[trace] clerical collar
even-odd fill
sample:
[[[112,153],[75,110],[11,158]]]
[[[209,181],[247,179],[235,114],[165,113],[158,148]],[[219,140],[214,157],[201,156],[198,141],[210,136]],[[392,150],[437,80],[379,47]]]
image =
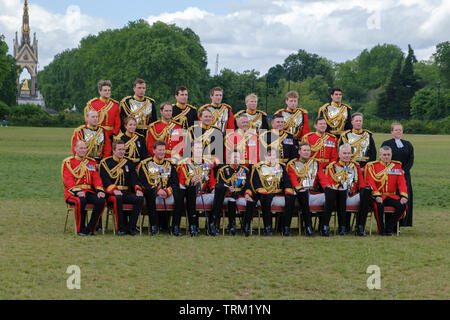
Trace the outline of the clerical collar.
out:
[[[250,111],[247,107],[246,113],[250,115],[255,115],[257,112],[257,110],[253,111]]]
[[[144,96],[141,98],[140,98],[135,95],[133,97],[136,101],[141,102],[143,102],[145,100],[145,96]]]
[[[363,129],[358,129],[360,130],[354,129],[352,129],[352,132],[356,134],[362,134],[363,133]]]
[[[397,148],[403,148],[404,146],[401,140],[402,139],[396,139],[394,138]]]
[[[342,103],[338,103],[340,104],[334,102],[334,100],[331,104],[336,107],[341,107],[342,105]]]

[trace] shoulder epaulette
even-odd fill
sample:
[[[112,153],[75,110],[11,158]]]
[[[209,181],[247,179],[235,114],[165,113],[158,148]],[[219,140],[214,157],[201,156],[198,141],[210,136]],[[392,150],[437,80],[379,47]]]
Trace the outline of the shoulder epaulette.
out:
[[[366,166],[370,165],[371,166],[372,166],[376,163],[380,161],[378,160],[374,161],[372,161],[367,163]]]
[[[363,129],[365,131],[372,135],[373,135],[373,132],[369,131],[371,130]]]
[[[109,99],[118,104],[120,103],[116,100],[111,98]]]
[[[298,159],[294,159],[290,160],[287,164],[286,167],[290,166],[291,164],[296,162]]]
[[[198,109],[194,106],[187,104],[185,105],[187,106],[194,110],[196,110]]]
[[[135,132],[135,134],[143,138],[145,138],[141,133]]]
[[[156,103],[156,100],[150,97],[146,96],[143,97],[149,100],[153,102],[151,103]]]
[[[346,134],[352,131],[353,130],[345,130],[347,131],[343,131],[341,134],[341,137]]]
[[[72,156],[65,158],[62,162],[64,163],[69,161],[75,157],[73,156]]]
[[[348,106],[350,105],[344,104],[342,102],[342,106],[343,105],[349,109],[352,110],[352,107]]]
[[[238,111],[234,116],[235,121],[241,114],[245,112],[245,110],[240,110],[242,111]]]
[[[131,96],[127,96],[123,98],[120,103],[123,103],[127,100],[133,97]]]
[[[401,165],[403,164],[399,161],[393,160],[391,160],[391,162]]]
[[[324,109],[330,105],[330,103],[327,103],[325,104],[321,107],[319,108],[319,112]]]
[[[300,109],[303,113],[308,114],[308,111],[307,110],[302,108],[297,108]]]
[[[331,138],[332,137],[336,139],[338,138],[333,134],[326,132],[324,133],[328,134]]]
[[[265,111],[257,110],[257,112],[261,113],[265,116],[267,116],[267,113],[263,112]]]

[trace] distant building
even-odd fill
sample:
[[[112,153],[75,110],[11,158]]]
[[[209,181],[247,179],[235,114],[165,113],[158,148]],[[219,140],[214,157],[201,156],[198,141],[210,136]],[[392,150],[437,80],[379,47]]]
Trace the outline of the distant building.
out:
[[[37,76],[38,54],[38,42],[36,38],[36,33],[34,33],[33,44],[31,45],[30,29],[28,9],[28,0],[25,0],[24,6],[21,41],[19,45],[18,34],[16,31],[16,36],[14,42],[14,55],[17,64],[21,68],[17,78],[17,83],[18,93],[17,102],[19,105],[24,104],[32,104],[39,105],[45,109],[45,102],[43,97],[37,89]],[[24,68],[29,72],[31,79],[30,83],[29,85],[27,79],[21,87],[20,83],[20,75]]]

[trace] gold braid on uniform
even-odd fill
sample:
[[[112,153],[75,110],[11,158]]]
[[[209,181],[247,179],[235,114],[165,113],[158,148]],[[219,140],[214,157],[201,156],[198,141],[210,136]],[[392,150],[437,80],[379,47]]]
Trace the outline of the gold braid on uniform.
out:
[[[152,135],[154,139],[158,141],[158,140],[163,141],[169,135],[169,131],[172,130],[176,123],[172,122],[168,125],[158,134],[154,126],[150,126],[149,129],[149,131]]]
[[[149,184],[154,187],[156,186],[160,188],[164,188],[167,186],[168,178],[162,178],[158,179],[160,176],[160,172],[150,173],[147,166],[143,165],[143,170]],[[170,169],[170,162],[166,161],[163,167],[164,170],[168,168]],[[150,182],[156,181],[157,180],[159,181],[154,185]],[[148,162],[144,163],[147,164]]]
[[[391,164],[381,171],[375,174],[375,170],[372,162],[366,166],[366,171],[365,173],[367,177],[368,172],[376,182],[381,183],[380,187],[377,189],[381,190],[385,185],[388,180],[388,171],[395,167],[395,163],[391,163]]]
[[[346,117],[345,119],[345,114],[347,111],[347,106],[343,104],[341,104],[341,110],[339,110],[338,114],[332,117],[329,117],[326,107],[330,105],[323,106],[320,111],[323,111],[323,116],[329,126],[334,128],[331,123],[338,121],[339,123],[339,127],[334,130],[331,131],[331,133],[341,132],[344,128],[345,124]]]
[[[127,158],[122,158],[120,162],[112,169],[110,170],[108,166],[106,165],[105,160],[101,160],[101,165],[106,171],[110,178],[115,180],[114,184],[120,186],[122,186],[124,182],[124,173],[122,168],[125,163],[127,162]]]
[[[131,139],[125,143],[125,150],[127,150],[127,157],[134,162],[137,162],[139,159],[139,153],[136,146],[136,143],[135,143],[139,136],[139,134],[135,133]],[[117,140],[121,140],[121,138],[124,134],[121,131],[121,133],[113,139]]]
[[[64,165],[66,166],[75,179],[79,180],[78,181],[83,178],[85,174],[88,169],[87,166],[88,161],[89,163],[89,159],[85,159],[80,162],[80,164],[75,168],[73,170],[70,164],[70,159],[72,158],[67,158],[64,162],[63,168],[64,170]]]

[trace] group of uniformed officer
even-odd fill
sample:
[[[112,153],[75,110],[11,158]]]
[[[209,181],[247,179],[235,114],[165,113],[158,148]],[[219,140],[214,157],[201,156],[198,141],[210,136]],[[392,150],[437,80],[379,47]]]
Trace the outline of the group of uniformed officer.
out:
[[[332,102],[321,107],[314,125],[316,132],[310,132],[307,110],[298,107],[298,92],[292,91],[286,94],[286,108],[278,111],[271,118],[270,131],[267,114],[257,109],[258,97],[252,93],[245,98],[246,108],[233,116],[232,107],[222,102],[223,90],[217,86],[210,91],[211,102],[198,109],[188,104],[188,88],[178,87],[175,93],[176,104],[165,102],[160,105],[161,120],[157,121],[155,101],[147,96],[145,80],[139,79],[134,82],[134,95],[125,98],[119,103],[111,98],[111,81],[99,81],[98,88],[100,97],[89,101],[85,109],[86,124],[76,129],[72,138],[73,157],[63,160],[62,170],[66,201],[75,206],[78,236],[92,235],[101,225],[101,215],[108,202],[114,208],[118,235],[135,235],[137,231],[136,222],[145,202],[150,217],[151,233],[156,236],[164,224],[174,236],[181,236],[180,222],[183,211],[187,210],[190,236],[197,236],[199,232],[198,207],[207,212],[207,234],[215,237],[224,205],[227,210],[229,235],[237,235],[236,214],[238,210],[244,211],[242,229],[245,236],[251,236],[251,221],[258,202],[261,207],[265,236],[273,235],[272,209],[275,205],[282,208],[278,221],[278,231],[285,236],[289,236],[292,215],[299,203],[306,236],[313,236],[311,206],[324,206],[319,218],[319,231],[321,236],[330,236],[329,223],[332,211],[337,210],[340,236],[350,232],[350,216],[347,212],[347,206],[359,206],[354,234],[363,236],[370,199],[374,199],[376,216],[380,234],[391,235],[396,221],[402,217],[406,207],[407,192],[401,165],[389,157],[389,147],[383,147],[380,152],[381,161],[376,161],[376,151],[371,132],[362,128],[363,114],[350,112],[351,108],[342,103],[342,91],[334,88],[331,95]],[[173,205],[173,214],[157,215],[156,204]],[[86,203],[93,203],[95,208],[86,225]],[[383,204],[396,207],[395,214],[384,213]],[[132,204],[132,210],[125,212],[122,204]]]

